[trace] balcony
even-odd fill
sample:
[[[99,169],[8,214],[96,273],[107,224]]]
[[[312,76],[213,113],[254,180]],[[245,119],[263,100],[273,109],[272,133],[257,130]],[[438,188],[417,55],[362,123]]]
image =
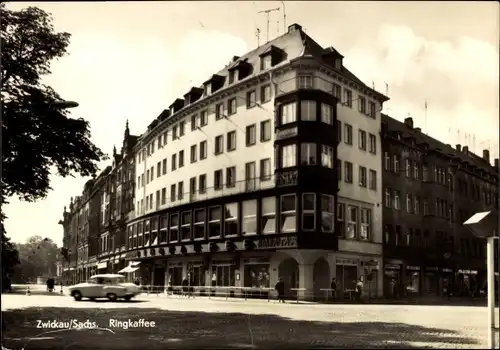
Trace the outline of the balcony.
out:
[[[277,91],[277,96],[281,96],[300,89],[314,89],[323,91],[328,93],[334,95],[335,91],[335,86],[333,82],[327,80],[320,77],[313,77],[309,79],[302,77],[296,77],[284,81],[278,84]]]

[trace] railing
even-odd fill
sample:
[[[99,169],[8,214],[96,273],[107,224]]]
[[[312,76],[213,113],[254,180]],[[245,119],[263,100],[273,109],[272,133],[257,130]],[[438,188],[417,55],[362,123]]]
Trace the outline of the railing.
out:
[[[330,94],[334,94],[335,87],[334,83],[323,78],[314,76],[312,79],[305,79],[297,77],[291,78],[287,80],[280,82],[277,87],[277,96],[279,96],[300,89],[317,89],[326,92]]]

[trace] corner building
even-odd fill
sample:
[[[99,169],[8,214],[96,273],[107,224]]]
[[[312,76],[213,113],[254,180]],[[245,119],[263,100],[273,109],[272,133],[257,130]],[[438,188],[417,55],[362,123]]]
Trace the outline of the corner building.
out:
[[[324,49],[302,31],[299,25],[293,24],[285,34],[240,57],[234,57],[226,68],[211,77],[200,87],[194,87],[165,110],[152,122],[136,144],[136,168],[135,213],[127,228],[128,259],[139,263],[142,282],[157,286],[179,286],[188,275],[192,286],[273,287],[281,276],[290,294],[299,293],[298,297],[324,296],[320,289],[329,288],[331,277],[337,277],[340,292],[352,288],[354,281],[361,276],[370,286],[364,290],[374,296],[382,293],[382,277],[377,271],[382,262],[380,127],[380,109],[387,98],[364,84],[343,66],[341,55],[333,48]]]

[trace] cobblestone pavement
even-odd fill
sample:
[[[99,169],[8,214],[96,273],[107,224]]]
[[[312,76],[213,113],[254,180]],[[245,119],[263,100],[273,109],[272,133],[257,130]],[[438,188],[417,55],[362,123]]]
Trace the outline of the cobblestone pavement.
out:
[[[355,348],[485,348],[487,336],[486,324],[487,310],[479,307],[358,305],[281,304],[259,300],[221,299],[142,296],[134,303],[118,302],[75,302],[69,297],[45,296],[2,295],[2,311],[7,327],[3,344],[12,349],[21,347],[29,341],[27,349],[59,348],[76,349],[125,349],[204,348]],[[114,334],[106,330],[72,330],[43,335],[40,340],[30,339],[46,330],[35,328],[38,319],[61,321],[75,319],[81,322],[88,320],[95,322],[102,328],[110,328],[109,319],[156,321],[155,327],[130,329],[112,328]]]

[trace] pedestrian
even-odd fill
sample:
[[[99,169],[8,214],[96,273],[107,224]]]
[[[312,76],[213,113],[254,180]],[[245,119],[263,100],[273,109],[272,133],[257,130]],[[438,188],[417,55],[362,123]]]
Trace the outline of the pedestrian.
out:
[[[278,301],[281,302],[285,303],[284,297],[285,291],[285,287],[282,276],[280,277],[278,282],[276,283],[275,288],[276,291],[278,295]]]
[[[361,298],[363,289],[363,283],[361,278],[361,276],[356,284],[356,298],[358,302],[361,302]]]
[[[396,298],[398,293],[397,287],[397,283],[395,279],[393,278],[392,277],[391,284],[391,294],[393,298]]]
[[[189,289],[189,282],[187,278],[185,277],[182,282],[182,295],[185,296],[190,296],[188,295]]]
[[[335,278],[332,278],[330,288],[331,290],[332,300],[336,300],[337,283]]]

